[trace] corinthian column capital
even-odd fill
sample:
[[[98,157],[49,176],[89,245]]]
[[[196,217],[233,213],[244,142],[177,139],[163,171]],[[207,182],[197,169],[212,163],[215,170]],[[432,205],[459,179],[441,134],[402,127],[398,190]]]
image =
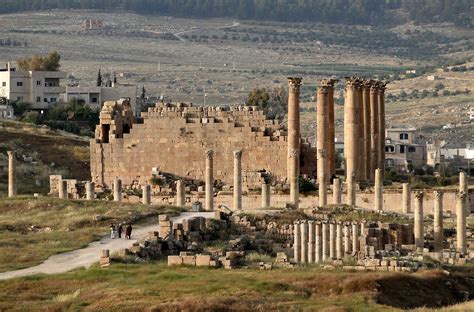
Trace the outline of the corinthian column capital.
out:
[[[235,150],[234,152],[233,150],[234,158],[237,159],[241,159],[242,155],[242,150]]]
[[[302,81],[302,78],[300,77],[288,77],[289,92],[292,93],[299,93]]]
[[[212,159],[214,155],[214,151],[210,149],[206,151],[206,155],[207,159]]]

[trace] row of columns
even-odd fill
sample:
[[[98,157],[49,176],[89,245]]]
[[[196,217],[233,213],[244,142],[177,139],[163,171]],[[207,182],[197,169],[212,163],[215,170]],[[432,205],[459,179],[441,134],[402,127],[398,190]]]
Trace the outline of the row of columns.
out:
[[[467,194],[463,191],[459,191],[456,195],[456,250],[464,255],[467,251],[466,226],[467,210],[466,208],[467,204]],[[434,233],[434,251],[440,251],[443,249],[444,234],[443,233],[443,192],[439,190],[434,192],[434,224],[433,229]],[[424,192],[418,191],[414,193],[415,202],[414,209],[414,231],[415,245],[418,250],[422,250],[424,247],[424,217],[423,204]]]
[[[293,247],[295,263],[321,263],[330,260],[342,260],[347,255],[355,254],[360,250],[359,239],[360,233],[363,233],[364,224],[356,222],[315,221],[309,220],[295,221],[293,227],[294,240]]]
[[[365,80],[354,77],[346,77],[344,114],[344,153],[346,169],[346,179],[355,174],[356,181],[375,180],[375,170],[380,168],[383,179],[385,164],[385,104],[384,99],[385,95],[386,83],[381,81]]]

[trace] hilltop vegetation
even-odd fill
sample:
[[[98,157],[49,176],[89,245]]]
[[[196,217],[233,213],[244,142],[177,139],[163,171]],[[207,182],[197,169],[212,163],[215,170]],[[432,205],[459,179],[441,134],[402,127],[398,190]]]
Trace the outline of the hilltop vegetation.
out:
[[[229,17],[244,19],[260,19],[279,21],[302,21],[355,24],[376,24],[393,23],[400,19],[404,21],[410,20],[418,22],[454,22],[455,24],[469,27],[473,25],[472,1],[468,0],[388,0],[384,1],[374,0],[300,0],[296,2],[289,0],[208,0],[204,1],[192,0],[82,0],[30,0],[26,1],[14,0],[0,0],[0,13],[6,13],[35,10],[62,9],[124,9],[143,14],[153,14],[200,18]],[[394,18],[394,11],[399,11],[398,18]]]

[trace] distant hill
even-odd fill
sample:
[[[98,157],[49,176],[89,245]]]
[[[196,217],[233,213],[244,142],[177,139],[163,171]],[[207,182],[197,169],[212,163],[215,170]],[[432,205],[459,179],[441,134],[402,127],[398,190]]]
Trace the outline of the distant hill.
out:
[[[243,19],[255,19],[259,20],[317,22],[372,25],[389,24],[412,21],[421,23],[442,22],[451,22],[464,27],[474,27],[474,5],[472,0],[297,0],[155,0],[27,0],[0,0],[0,13],[9,13],[25,11],[60,9],[126,10],[144,14],[154,14],[184,17],[203,18],[229,17]]]

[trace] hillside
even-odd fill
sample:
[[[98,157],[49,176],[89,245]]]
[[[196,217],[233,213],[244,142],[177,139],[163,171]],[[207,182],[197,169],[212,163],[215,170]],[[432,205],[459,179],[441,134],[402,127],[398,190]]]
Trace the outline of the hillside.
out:
[[[300,0],[296,3],[290,0],[273,1],[269,0],[209,0],[205,1],[191,0],[157,0],[153,1],[145,0],[117,0],[95,1],[59,0],[58,1],[40,0],[21,1],[17,0],[0,0],[0,13],[57,9],[77,9],[114,10],[120,9],[147,15],[153,14],[200,18],[220,18],[224,17],[259,20],[320,22],[331,23],[362,24],[368,25],[381,24],[391,24],[410,21],[421,22],[453,22],[461,26],[469,27],[473,25],[473,12],[472,3],[468,0],[434,1],[428,0],[393,0],[389,1],[369,0]]]
[[[0,196],[5,196],[7,189],[7,150],[12,149],[16,151],[17,155],[17,185],[19,194],[31,194],[36,192],[44,194],[48,193],[49,189],[49,175],[56,174],[60,174],[68,178],[75,178],[81,180],[90,180],[89,161],[89,143],[87,138],[80,137],[65,133],[52,131],[45,127],[36,126],[29,124],[2,120],[0,123],[0,169],[3,165],[4,170],[0,172]]]

